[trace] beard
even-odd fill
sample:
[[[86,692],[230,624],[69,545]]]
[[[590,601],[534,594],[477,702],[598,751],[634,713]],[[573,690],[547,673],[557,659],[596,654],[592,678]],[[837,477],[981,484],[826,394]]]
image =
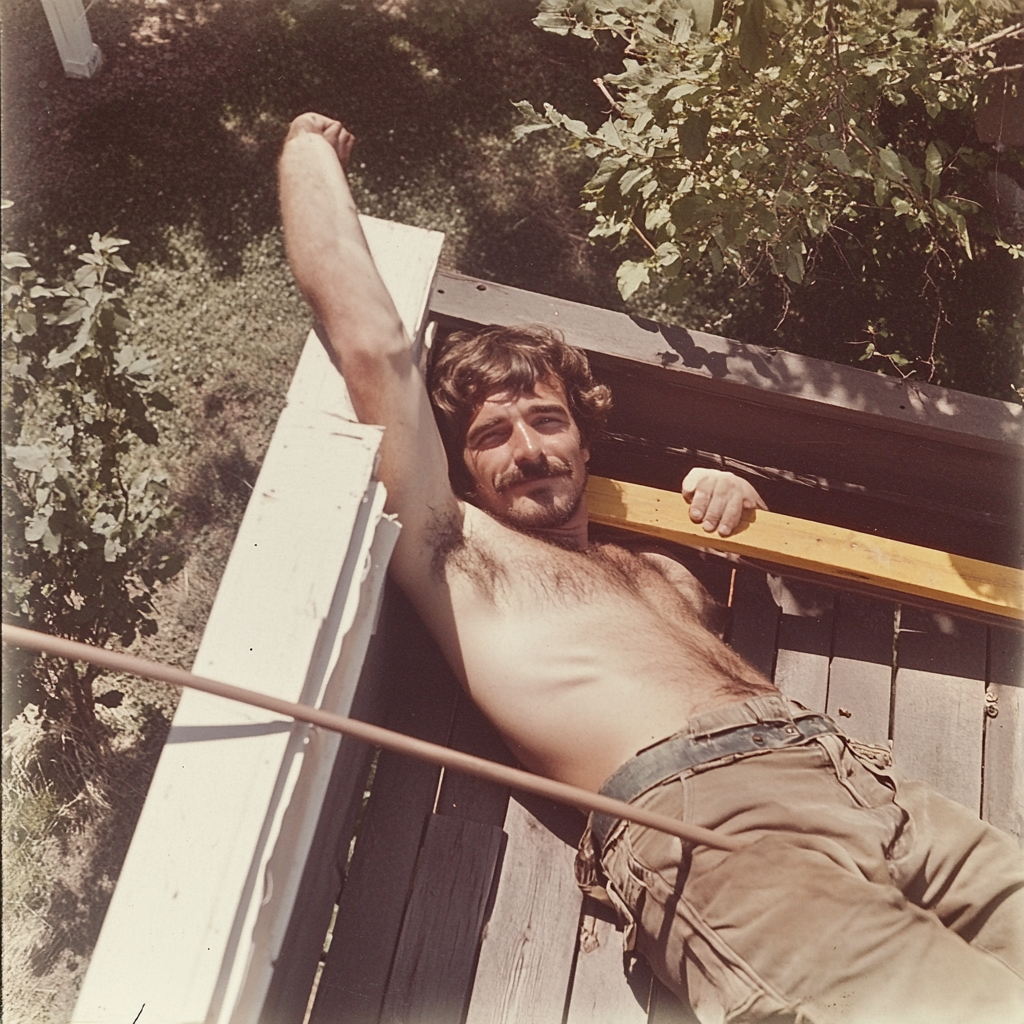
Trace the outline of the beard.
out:
[[[549,492],[521,499],[510,507],[494,515],[498,520],[515,529],[528,532],[558,528],[570,521],[577,513],[584,498],[587,476],[585,469],[580,478],[576,475],[570,463],[556,457],[546,457],[536,463],[514,466],[496,478],[494,486],[497,493],[502,494],[515,485],[527,482],[564,477],[574,481],[575,487],[567,493],[556,494]]]

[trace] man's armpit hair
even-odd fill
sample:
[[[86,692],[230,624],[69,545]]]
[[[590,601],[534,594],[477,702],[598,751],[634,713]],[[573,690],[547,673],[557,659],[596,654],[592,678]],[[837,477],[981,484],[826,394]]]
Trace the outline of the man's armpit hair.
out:
[[[467,577],[484,599],[494,602],[498,591],[507,583],[507,568],[481,545],[466,538],[462,512],[434,513],[429,525],[426,540],[432,552],[431,570],[439,579],[446,580],[451,571],[457,572]]]

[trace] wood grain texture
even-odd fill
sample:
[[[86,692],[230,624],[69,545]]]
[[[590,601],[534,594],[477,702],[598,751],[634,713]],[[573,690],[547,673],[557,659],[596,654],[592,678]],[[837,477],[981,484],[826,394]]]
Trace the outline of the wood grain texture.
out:
[[[432,815],[418,860],[411,898],[407,909],[380,1019],[381,1024],[432,1024],[461,1020],[469,997],[480,938],[505,842],[505,835],[501,828],[451,815]]]
[[[437,813],[451,815],[483,823],[501,826],[506,818],[509,795],[508,788],[451,770],[445,770],[440,785],[436,807]],[[515,765],[514,759],[493,727],[476,707],[465,692],[460,692],[449,742],[450,747],[499,763]]]
[[[466,1024],[562,1024],[583,896],[575,883],[573,871],[574,848],[547,829],[515,797],[509,801],[505,830],[509,837],[493,910],[483,940]]]
[[[353,831],[361,808],[374,748],[351,737],[342,736],[311,849],[261,1013],[261,1019],[276,1024],[299,1024],[303,1019],[335,907],[343,883]],[[388,649],[395,610],[396,592],[393,584],[387,585],[377,632],[371,640],[350,714],[354,718],[380,724],[385,722],[390,683]]]
[[[893,709],[893,751],[895,767],[906,777],[924,780],[946,795],[980,814],[982,751],[985,709],[986,630],[980,625],[948,616],[903,609],[898,644]]]
[[[623,527],[676,543],[715,549],[840,579],[850,579],[895,593],[913,595],[1020,621],[1024,620],[1024,574],[1022,570],[761,510],[746,512],[741,527],[728,537],[710,534],[690,519],[687,504],[680,493],[610,480],[591,476],[586,493],[591,520],[603,524]]]
[[[771,591],[764,573],[743,569],[737,569],[733,588],[732,613],[727,642],[737,653],[769,680],[773,678],[780,607]]]
[[[566,1024],[647,1024],[651,977],[645,962],[628,976],[624,964],[622,931],[617,925],[612,910],[585,896],[581,922],[579,943]]]
[[[889,740],[893,663],[895,604],[841,592],[837,597],[834,617],[833,654],[830,666],[827,712],[849,735],[864,741],[884,745]]]
[[[440,770],[436,767],[385,751],[379,755],[371,796],[363,816],[348,875],[339,902],[333,936],[309,1024],[377,1024],[401,930],[423,834],[433,810]],[[389,728],[442,744],[448,737],[459,689],[426,630],[404,597],[396,594],[397,609],[390,641],[392,684]]]
[[[986,691],[997,714],[986,719],[982,815],[991,823],[1015,836],[1024,845],[1024,636],[1014,631],[989,629],[989,671]]]
[[[776,578],[775,596],[781,606],[781,616],[779,620],[774,681],[783,694],[813,711],[825,712],[827,700],[835,591],[799,581]]]

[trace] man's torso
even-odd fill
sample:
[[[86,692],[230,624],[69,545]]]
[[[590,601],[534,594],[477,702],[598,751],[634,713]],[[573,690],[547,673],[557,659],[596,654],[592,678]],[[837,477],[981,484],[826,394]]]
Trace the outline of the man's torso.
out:
[[[623,762],[639,750],[679,729],[690,716],[720,705],[774,690],[771,684],[743,662],[703,625],[691,594],[683,594],[650,559],[609,544],[593,545],[585,552],[569,550],[507,528],[469,505],[462,523],[439,523],[433,537],[435,584],[420,609],[472,698],[502,733],[514,753],[531,770],[594,790]]]

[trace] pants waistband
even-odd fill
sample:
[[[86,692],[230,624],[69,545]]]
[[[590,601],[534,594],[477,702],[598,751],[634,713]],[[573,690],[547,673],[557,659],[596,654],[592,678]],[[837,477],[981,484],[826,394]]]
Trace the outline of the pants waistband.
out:
[[[834,722],[826,716],[814,713],[779,695],[770,694],[718,708],[690,720],[685,728],[641,751],[622,765],[601,787],[601,794],[630,803],[655,786],[681,774],[691,768],[730,756],[770,750],[801,744],[823,733],[841,733]],[[619,819],[594,812],[591,816],[590,827],[596,850],[600,851]]]

